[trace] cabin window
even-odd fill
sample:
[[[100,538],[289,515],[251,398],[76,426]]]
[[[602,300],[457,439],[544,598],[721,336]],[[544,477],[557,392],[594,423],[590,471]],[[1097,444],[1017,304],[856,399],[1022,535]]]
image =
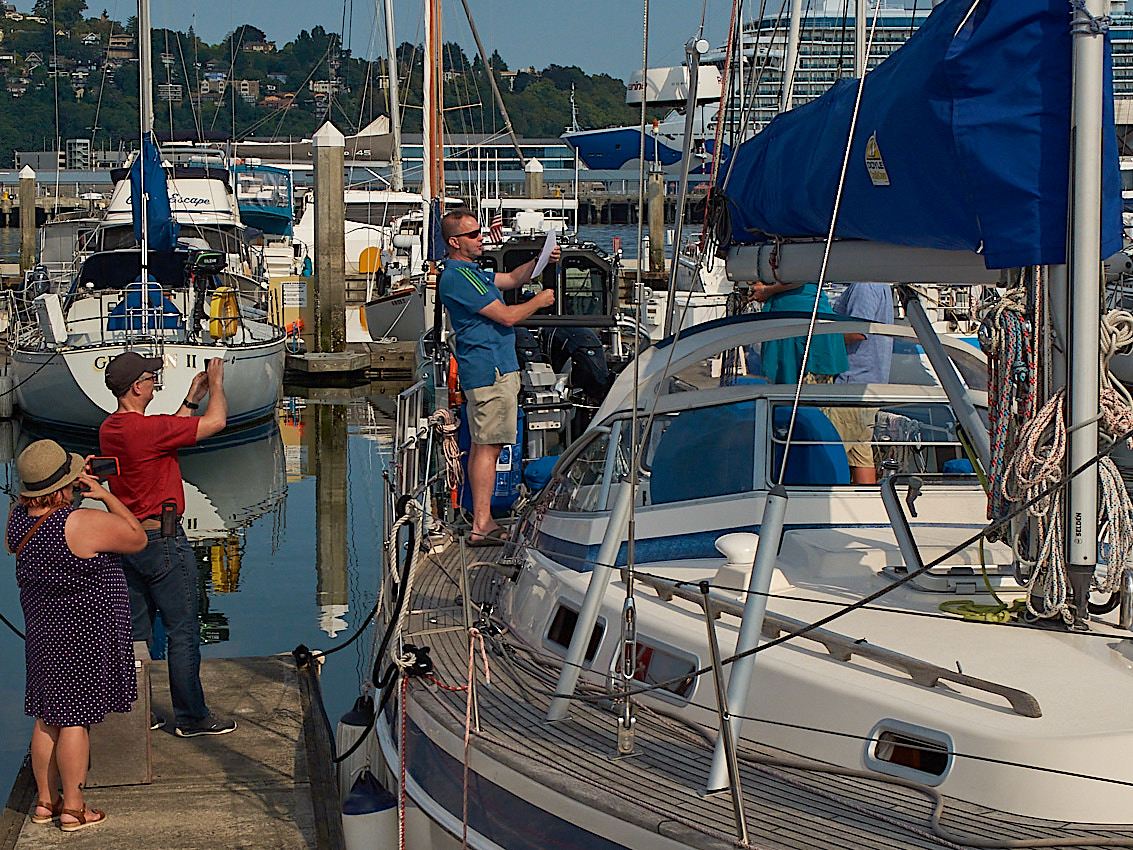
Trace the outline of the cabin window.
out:
[[[585,257],[573,257],[564,260],[563,291],[561,313],[568,315],[605,315],[609,312],[607,304],[607,296],[608,288],[605,274],[594,262]]]
[[[546,637],[547,641],[563,649],[568,649],[574,634],[578,618],[578,611],[561,602],[557,607],[551,621]],[[605,622],[604,618],[599,617],[593,628],[584,656],[585,661],[592,662],[598,650],[605,627]]]
[[[945,403],[907,403],[879,407],[847,405],[799,405],[782,483],[797,486],[824,486],[850,484],[850,467],[873,465],[881,477],[896,473],[941,473],[966,474],[974,472],[960,444],[954,414]],[[770,480],[778,482],[791,418],[791,404],[780,404],[773,407]]]
[[[592,440],[566,468],[562,478],[554,487],[549,504],[551,510],[567,512],[594,512],[606,508],[603,485],[608,458],[610,434],[600,434]]]
[[[655,418],[643,465],[648,473],[648,499],[650,504],[661,504],[749,492],[755,489],[755,441],[756,401],[751,400],[736,403],[691,409]]]
[[[871,732],[864,757],[867,767],[880,773],[918,781],[931,786],[940,785],[948,775],[953,761],[954,746],[950,736],[940,731],[892,719],[887,719],[878,723]]]

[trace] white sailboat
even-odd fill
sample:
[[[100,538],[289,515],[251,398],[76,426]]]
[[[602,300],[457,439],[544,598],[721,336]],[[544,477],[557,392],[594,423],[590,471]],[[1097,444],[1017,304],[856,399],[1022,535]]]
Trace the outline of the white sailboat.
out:
[[[162,386],[150,410],[172,414],[186,396],[192,379],[209,357],[224,357],[230,425],[258,420],[272,412],[280,391],[284,364],[284,336],[261,279],[253,276],[238,236],[239,217],[232,191],[215,188],[216,180],[191,177],[171,201],[161,157],[152,138],[152,105],[148,0],[139,0],[139,28],[142,147],[132,163],[130,180],[119,183],[106,218],[95,234],[111,241],[95,240],[102,250],[78,257],[75,274],[66,293],[48,292],[35,299],[31,312],[12,309],[11,356],[17,403],[25,416],[58,428],[95,429],[118,404],[102,380],[105,367],[114,356],[130,349],[163,359]],[[178,217],[170,207],[184,207],[186,241],[178,242]],[[139,247],[124,247],[119,231],[139,239]],[[134,222],[132,235],[119,219],[129,213]]]
[[[398,513],[391,506],[382,639],[373,674],[378,704],[363,760],[382,760],[405,821],[401,846],[499,848],[938,847],[1133,846],[1133,723],[1126,708],[1133,697],[1133,578],[1113,529],[1129,525],[1128,508],[1110,514],[1109,564],[1096,565],[1096,480],[1080,474],[1098,460],[1098,330],[1101,257],[1102,36],[1095,3],[1076,6],[1073,39],[1061,3],[1043,0],[945,0],[932,15],[950,61],[974,67],[1019,59],[1017,35],[1037,40],[1025,54],[1063,67],[1050,50],[1075,48],[1074,169],[1067,168],[1070,132],[1069,73],[1056,118],[1041,113],[1051,170],[1075,174],[1071,330],[1071,449],[1050,484],[1069,487],[1066,531],[1050,538],[1070,566],[1027,565],[1028,548],[986,542],[986,492],[964,463],[991,471],[993,447],[982,411],[1008,389],[988,382],[985,355],[956,339],[937,340],[911,300],[916,328],[798,315],[747,315],[701,325],[648,349],[616,382],[586,433],[560,458],[551,482],[513,529],[511,542],[485,558],[430,523],[432,463],[420,438],[424,383],[399,399],[397,493]],[[890,383],[777,386],[743,375],[739,355],[761,355],[772,340],[856,333],[894,340]],[[979,281],[999,274],[970,249],[843,243],[780,252],[774,265],[787,280],[808,280],[794,254],[812,251],[814,279],[865,280]],[[885,478],[880,488],[850,484],[848,442],[832,423],[847,411],[872,412],[870,447]],[[729,274],[750,277],[768,248],[753,245],[730,251]],[[1090,585],[1117,589],[1115,610],[1087,616]],[[1020,109],[1034,74],[1022,63],[1024,80],[1006,93]],[[984,220],[987,252],[1005,250],[1000,234]],[[409,523],[433,544],[403,548]],[[1023,606],[1048,628],[1011,617]]]

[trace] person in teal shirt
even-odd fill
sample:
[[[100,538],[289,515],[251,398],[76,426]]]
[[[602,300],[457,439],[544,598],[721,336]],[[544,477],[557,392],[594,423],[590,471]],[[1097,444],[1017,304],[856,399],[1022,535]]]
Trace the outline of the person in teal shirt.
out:
[[[833,309],[824,291],[819,295],[817,283],[768,283],[756,282],[751,285],[749,296],[753,301],[763,303],[763,312],[795,312],[811,314],[816,296],[819,300],[818,315],[833,315]],[[771,383],[797,384],[800,380],[806,340],[806,336],[764,341],[761,347],[762,372]],[[848,370],[849,366],[844,338],[841,334],[822,334],[813,337],[806,367],[805,381],[813,383],[832,383],[835,377]]]
[[[532,260],[506,273],[481,269],[477,262],[483,252],[483,235],[475,217],[465,208],[446,213],[440,224],[448,255],[438,282],[438,293],[448,312],[454,333],[455,355],[461,388],[467,400],[470,440],[468,475],[474,516],[468,542],[474,546],[499,545],[505,534],[490,514],[496,464],[503,446],[517,441],[517,407],[520,382],[513,326],[555,302],[555,289],[545,288],[526,301],[511,305],[505,304],[501,290],[517,289],[530,281],[537,261]],[[561,254],[557,245],[550,254],[550,262],[557,263]]]

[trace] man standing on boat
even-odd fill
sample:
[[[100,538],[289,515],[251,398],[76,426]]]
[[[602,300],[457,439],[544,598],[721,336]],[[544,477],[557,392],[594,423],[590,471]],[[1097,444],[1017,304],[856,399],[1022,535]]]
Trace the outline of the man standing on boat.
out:
[[[194,376],[187,396],[175,415],[146,415],[163,362],[161,357],[144,357],[135,352],[127,352],[112,359],[105,370],[105,383],[118,400],[118,409],[106,419],[99,430],[102,455],[118,457],[120,474],[109,478],[111,490],[139,520],[148,537],[145,550],[123,558],[135,640],[152,643],[153,615],[160,612],[168,639],[168,669],[177,736],[221,735],[236,729],[235,721],[212,714],[205,704],[199,673],[200,666],[197,563],[180,522],[186,503],[176,451],[219,433],[226,426],[227,406],[223,384],[223,358],[216,357],[206,361],[206,371]],[[201,417],[193,416],[206,393],[210,400]],[[150,728],[159,728],[165,721],[153,715]]]
[[[480,546],[500,544],[506,536],[491,515],[491,498],[495,480],[495,466],[503,446],[516,443],[518,396],[520,381],[513,326],[555,302],[554,288],[544,289],[525,302],[505,305],[501,290],[512,290],[530,282],[537,260],[533,260],[505,273],[481,269],[475,262],[483,254],[483,237],[476,218],[466,209],[450,211],[440,222],[448,256],[438,283],[438,293],[447,309],[455,336],[455,352],[461,389],[466,397],[471,444],[468,461],[468,477],[474,511],[469,545]],[[560,253],[558,246],[550,254],[550,263],[557,263]]]
[[[837,408],[838,414],[831,417],[843,438],[851,441],[847,448],[852,480],[854,484],[877,484],[878,477],[872,446],[874,426],[878,408]],[[835,383],[889,383],[893,351],[893,338],[876,334],[846,333],[844,337],[849,368],[835,378]],[[878,323],[892,324],[894,320],[893,291],[888,283],[848,283],[833,308],[836,314]]]

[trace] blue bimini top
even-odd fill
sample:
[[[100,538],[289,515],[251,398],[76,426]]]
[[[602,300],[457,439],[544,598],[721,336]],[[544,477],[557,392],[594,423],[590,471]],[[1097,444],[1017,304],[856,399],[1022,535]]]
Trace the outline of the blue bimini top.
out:
[[[437,286],[442,302],[448,310],[456,341],[455,352],[462,387],[474,389],[494,384],[497,369],[501,375],[518,371],[519,367],[515,351],[514,330],[510,327],[494,322],[478,313],[494,300],[503,301],[501,292],[494,283],[495,272],[482,269],[470,262],[450,259],[446,261]]]

